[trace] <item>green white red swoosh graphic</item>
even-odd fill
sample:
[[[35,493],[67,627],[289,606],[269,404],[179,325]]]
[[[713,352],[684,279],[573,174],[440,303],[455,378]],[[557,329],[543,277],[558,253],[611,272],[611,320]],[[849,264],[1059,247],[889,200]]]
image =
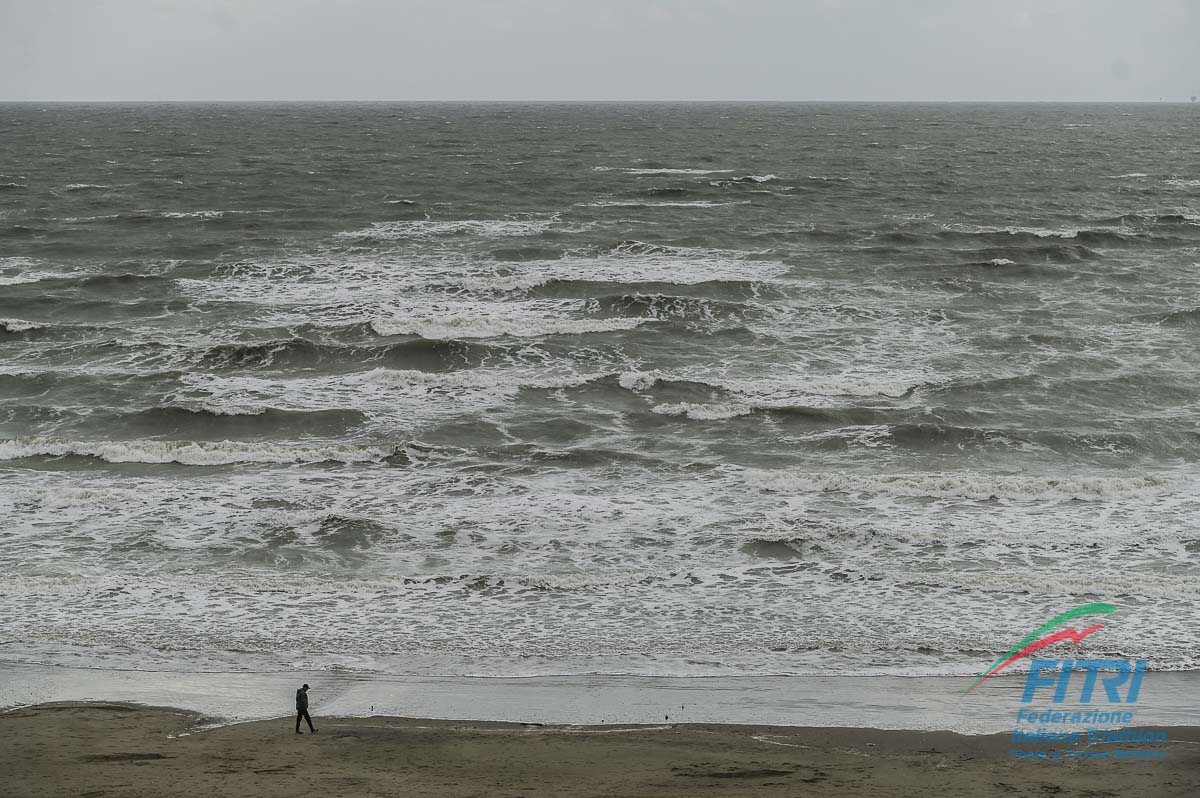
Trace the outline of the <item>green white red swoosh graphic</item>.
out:
[[[1040,637],[1061,624],[1084,616],[1098,614],[1111,614],[1117,611],[1113,604],[1098,602],[1080,606],[1056,616],[1017,643],[1012,648],[993,663],[964,693],[968,693],[1015,661],[1048,646],[1063,640],[1070,640],[1078,644],[1087,636],[1105,627],[1097,624],[1082,630],[1066,629]]]

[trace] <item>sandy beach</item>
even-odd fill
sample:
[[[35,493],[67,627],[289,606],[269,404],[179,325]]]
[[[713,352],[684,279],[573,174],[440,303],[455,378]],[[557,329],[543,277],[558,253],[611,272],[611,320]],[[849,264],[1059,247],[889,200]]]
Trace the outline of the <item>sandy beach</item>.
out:
[[[9,796],[242,796],[257,798],[311,794],[326,796],[408,795],[413,796],[762,796],[1072,796],[1099,798],[1131,795],[1192,796],[1200,792],[1200,728],[1172,728],[1165,761],[1064,763],[1009,761],[1007,736],[858,729],[670,724],[639,726],[570,726],[425,720],[390,717],[317,717],[318,735],[295,735],[291,717],[216,727],[200,715],[178,710],[111,703],[68,703],[19,708],[0,715],[0,777]]]

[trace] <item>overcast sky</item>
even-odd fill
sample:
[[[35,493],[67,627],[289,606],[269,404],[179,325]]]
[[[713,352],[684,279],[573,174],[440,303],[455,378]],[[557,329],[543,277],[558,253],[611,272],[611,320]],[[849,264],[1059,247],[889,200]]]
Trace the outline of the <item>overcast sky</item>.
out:
[[[298,99],[495,100],[706,100],[1184,100],[1200,91],[1200,0],[408,0],[0,0],[0,100],[294,100]]]

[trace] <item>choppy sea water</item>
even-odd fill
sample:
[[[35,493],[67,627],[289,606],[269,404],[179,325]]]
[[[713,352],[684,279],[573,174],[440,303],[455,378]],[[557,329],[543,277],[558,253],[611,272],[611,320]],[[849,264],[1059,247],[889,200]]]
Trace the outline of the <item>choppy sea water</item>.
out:
[[[1112,601],[1121,609],[1081,647],[1092,654],[1149,657],[1153,669],[1194,669],[1200,656],[1197,615],[1200,349],[1200,107],[1180,105],[316,105],[44,106],[0,105],[0,657],[27,661],[190,670],[346,669],[397,674],[928,674],[977,672],[1049,617],[1086,601]]]

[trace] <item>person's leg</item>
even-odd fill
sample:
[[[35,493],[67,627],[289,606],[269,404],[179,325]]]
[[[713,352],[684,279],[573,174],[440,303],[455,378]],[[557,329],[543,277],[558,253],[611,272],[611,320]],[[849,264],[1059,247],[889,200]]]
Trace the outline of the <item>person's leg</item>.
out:
[[[300,728],[301,719],[307,714],[306,711],[298,709],[297,713],[296,722],[296,726],[295,730],[297,734],[301,733]]]
[[[310,730],[310,733],[315,731],[311,718],[307,710],[303,710],[303,715],[307,723]]]

